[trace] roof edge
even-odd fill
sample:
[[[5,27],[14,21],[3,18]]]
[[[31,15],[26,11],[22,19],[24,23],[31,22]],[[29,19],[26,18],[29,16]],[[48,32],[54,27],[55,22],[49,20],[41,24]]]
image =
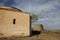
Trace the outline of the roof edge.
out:
[[[19,9],[14,7],[8,6],[0,6],[0,9],[4,9],[11,10],[18,11],[22,12],[23,11]]]

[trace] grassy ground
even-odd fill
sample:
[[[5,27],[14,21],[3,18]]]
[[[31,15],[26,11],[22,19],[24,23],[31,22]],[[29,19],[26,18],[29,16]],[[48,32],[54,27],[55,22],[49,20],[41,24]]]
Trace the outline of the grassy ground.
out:
[[[21,38],[19,37],[19,38],[12,37],[12,38],[0,38],[0,40],[60,40],[60,30],[57,31],[46,31],[47,30],[43,31],[40,34],[38,33],[38,34],[35,34],[33,33],[34,35],[31,36],[31,37],[24,37],[24,38]],[[36,33],[36,32],[35,33]],[[38,34],[39,34],[39,35]]]

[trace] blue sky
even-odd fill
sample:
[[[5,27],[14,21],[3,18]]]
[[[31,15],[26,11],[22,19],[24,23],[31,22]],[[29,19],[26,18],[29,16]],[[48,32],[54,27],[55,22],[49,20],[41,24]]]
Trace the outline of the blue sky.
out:
[[[33,24],[37,23],[40,24],[43,24],[44,28],[44,29],[51,30],[56,30],[60,29],[60,0],[0,0],[0,5],[12,6],[22,10],[26,12],[35,13],[33,14],[39,15],[39,19]]]

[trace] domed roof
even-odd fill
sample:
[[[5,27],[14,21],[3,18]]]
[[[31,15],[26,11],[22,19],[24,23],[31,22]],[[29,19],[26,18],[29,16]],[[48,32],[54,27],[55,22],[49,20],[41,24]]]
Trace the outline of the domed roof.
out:
[[[13,11],[17,11],[22,12],[22,10],[20,10],[14,7],[6,6],[0,6],[0,9],[7,10]]]

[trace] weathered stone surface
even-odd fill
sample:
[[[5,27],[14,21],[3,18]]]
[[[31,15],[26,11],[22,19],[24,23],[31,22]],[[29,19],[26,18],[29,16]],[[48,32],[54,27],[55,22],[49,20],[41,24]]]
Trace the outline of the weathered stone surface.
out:
[[[10,10],[13,8],[9,7],[6,7],[6,5],[3,9],[3,7],[0,7],[1,8],[0,11],[0,37],[11,37],[16,36],[16,37],[29,36],[30,34],[30,15],[23,12],[17,10],[16,12],[16,9]],[[6,10],[7,9],[9,10]]]
[[[35,24],[33,30],[40,31],[44,30],[43,29],[43,25],[41,24]]]

